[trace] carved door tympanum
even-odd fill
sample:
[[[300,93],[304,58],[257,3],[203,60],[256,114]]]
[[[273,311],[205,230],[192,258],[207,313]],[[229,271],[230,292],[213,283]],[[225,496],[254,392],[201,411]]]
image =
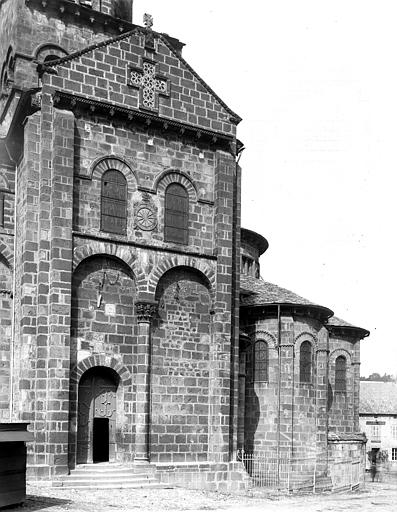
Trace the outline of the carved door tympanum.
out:
[[[80,380],[78,398],[78,423],[77,446],[77,463],[106,462],[104,461],[114,460],[115,452],[116,403],[116,397],[117,385],[110,372],[103,368],[95,368],[86,372]]]

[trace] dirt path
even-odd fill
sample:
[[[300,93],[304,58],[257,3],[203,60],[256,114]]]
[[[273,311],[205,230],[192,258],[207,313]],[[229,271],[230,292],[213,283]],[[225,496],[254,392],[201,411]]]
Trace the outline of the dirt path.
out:
[[[199,491],[191,491],[182,489],[144,490],[79,491],[60,489],[29,485],[27,501],[20,507],[14,508],[15,512],[31,512],[38,511],[55,512],[68,511],[73,512],[122,511],[131,511],[138,510],[143,512],[164,511],[187,511],[191,512],[206,511],[221,512],[226,511],[235,512],[239,511],[254,512],[338,512],[343,511],[356,512],[397,512],[397,485],[384,483],[367,483],[366,488],[358,492],[330,495],[332,494],[296,496],[285,496],[271,495],[258,492],[250,492],[244,496],[229,495]]]

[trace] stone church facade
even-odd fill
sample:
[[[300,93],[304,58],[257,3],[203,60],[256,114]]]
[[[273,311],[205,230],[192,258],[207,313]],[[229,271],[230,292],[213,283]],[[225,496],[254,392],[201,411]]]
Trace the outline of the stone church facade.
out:
[[[153,31],[150,16],[143,27],[132,24],[130,0],[76,2],[69,0],[4,0],[0,5],[0,272],[1,279],[0,354],[0,421],[28,421],[36,439],[29,447],[29,471],[32,478],[58,478],[81,463],[114,462],[155,467],[159,479],[216,488],[246,484],[246,473],[237,456],[238,451],[286,451],[290,454],[362,451],[364,439],[358,435],[359,341],[369,333],[333,317],[332,311],[259,279],[259,258],[269,245],[262,236],[240,227],[240,169],[237,162],[242,145],[235,136],[240,119],[182,57],[183,44],[173,37]]]

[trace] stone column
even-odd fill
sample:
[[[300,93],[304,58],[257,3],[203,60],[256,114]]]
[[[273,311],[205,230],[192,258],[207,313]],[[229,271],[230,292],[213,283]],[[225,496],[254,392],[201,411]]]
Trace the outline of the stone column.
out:
[[[279,362],[278,360],[279,367],[278,384],[278,419],[277,444],[278,456],[289,456],[292,452],[294,444],[294,342],[294,318],[287,313],[281,312],[280,319]]]
[[[145,464],[149,463],[149,438],[150,416],[150,398],[151,394],[150,385],[151,361],[151,322],[154,315],[157,311],[157,303],[145,301],[136,302],[136,308],[138,327],[137,366],[137,384],[136,413],[135,461],[135,463],[141,464]]]
[[[316,446],[317,454],[327,455],[328,431],[328,384],[329,362],[329,350],[328,331],[324,326],[320,331],[318,337],[318,347],[316,357],[317,364],[316,373]]]
[[[236,248],[239,244],[235,229],[238,224],[235,214],[235,209],[238,205],[238,192],[236,182],[236,162],[232,155],[223,151],[218,151],[215,175],[215,245],[217,254],[216,267],[216,289],[214,313],[211,329],[209,403],[209,445],[208,449],[210,462],[221,463],[229,462],[233,446],[236,442],[237,418],[235,413],[237,405],[238,367],[238,334],[236,314],[238,306],[237,288],[238,283],[237,276],[233,277],[237,262]]]
[[[237,441],[237,449],[244,449],[244,444],[245,436],[244,432],[245,422],[245,408],[246,368],[246,352],[244,351],[240,353],[239,368],[239,377],[238,400],[238,418]]]
[[[359,412],[360,390],[360,341],[355,343],[352,358],[352,373],[351,377],[353,380],[353,432],[360,432],[359,421]]]

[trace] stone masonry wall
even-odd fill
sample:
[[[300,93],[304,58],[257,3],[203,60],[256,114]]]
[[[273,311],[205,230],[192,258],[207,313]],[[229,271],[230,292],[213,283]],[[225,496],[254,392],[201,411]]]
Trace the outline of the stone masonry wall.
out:
[[[0,193],[3,199],[3,214],[2,218],[3,222],[0,226],[0,299],[1,303],[0,318],[0,332],[1,330],[0,342],[0,421],[9,421],[10,417],[9,404],[11,366],[12,348],[11,349],[12,337],[13,289],[13,263],[14,239],[13,235],[14,221],[14,191],[15,189],[13,169],[0,165]]]
[[[74,212],[74,229],[79,232],[122,241],[126,240],[163,247],[172,247],[179,249],[178,244],[164,243],[164,194],[167,183],[178,180],[189,192],[189,248],[195,252],[212,254],[214,246],[214,208],[213,204],[214,184],[215,152],[208,150],[203,153],[204,158],[199,158],[199,150],[193,145],[170,139],[156,133],[152,145],[147,144],[152,134],[142,131],[129,129],[125,124],[112,123],[104,119],[77,119],[75,136],[76,144],[76,166]],[[108,157],[111,167],[120,170],[127,180],[127,235],[118,235],[101,232],[100,217],[101,178],[108,166],[94,165],[99,156]],[[146,200],[156,218],[156,224],[153,230],[143,230],[136,226],[136,213]],[[142,192],[143,187],[151,192]]]
[[[167,78],[169,93],[158,97],[158,111],[161,118],[187,123],[196,127],[226,134],[235,135],[235,127],[231,120],[231,114],[212,94],[163,39],[158,39],[157,53],[153,54],[144,49],[144,36],[133,34],[124,40],[118,41],[90,52],[56,67],[57,74],[45,75],[43,81],[52,87],[88,98],[94,98],[127,108],[138,108],[140,104],[140,88],[128,86],[129,65],[142,69],[143,58],[149,59],[155,66],[155,72]]]
[[[67,467],[68,412],[67,401],[69,390],[70,293],[72,261],[71,241],[73,166],[73,118],[71,114],[53,110],[43,94],[42,111],[30,117],[25,125],[24,156],[18,169],[18,197],[16,269],[15,374],[14,413],[16,419],[29,421],[35,433],[35,441],[29,447],[29,461],[42,476],[48,476],[50,471],[65,471]]]
[[[47,54],[41,46],[47,44],[53,54],[61,56],[76,51],[89,45],[120,33],[112,24],[96,23],[89,23],[80,16],[63,14],[59,9],[59,2],[48,0],[44,8],[39,2],[31,2],[26,6],[24,0],[9,0],[9,4],[15,4],[17,15],[13,45],[14,51],[24,55],[16,59],[15,80],[21,87],[36,87],[38,83],[37,78],[36,64],[32,61],[36,58],[42,61]],[[63,52],[59,53],[59,48],[63,48]]]
[[[238,280],[231,277],[236,268],[240,242],[233,232],[238,228],[239,184],[236,177],[235,148],[235,122],[230,111],[162,38],[156,40],[156,53],[144,48],[144,35],[135,35],[102,47],[59,66],[54,74],[46,73],[39,79],[34,58],[41,60],[48,54],[65,55],[116,33],[80,22],[77,17],[64,18],[56,3],[49,0],[46,6],[32,0],[18,12],[15,49],[20,53],[15,72],[16,83],[23,88],[42,85],[41,110],[25,119],[23,155],[18,167],[15,273],[16,281],[14,419],[29,421],[36,440],[28,446],[30,474],[47,478],[66,473],[74,461],[78,381],[84,371],[94,366],[109,366],[120,376],[121,388],[118,430],[118,460],[131,460],[134,452],[134,427],[144,456],[145,405],[148,377],[141,374],[151,355],[141,352],[140,364],[134,365],[137,341],[150,347],[149,323],[135,318],[134,304],[138,301],[157,301],[160,309],[153,334],[152,455],[159,459],[169,450],[173,451],[172,461],[198,463],[209,455],[211,462],[229,462],[233,448],[235,388],[231,383],[237,381],[236,347],[237,323],[232,320],[238,306]],[[54,101],[55,90],[137,111],[140,107],[140,91],[128,85],[129,65],[141,67],[143,57],[156,61],[156,72],[168,75],[168,95],[159,98],[159,116],[163,121],[162,129],[125,117],[122,122],[110,111],[107,119],[90,108],[84,112]],[[126,178],[128,190],[128,214],[126,235],[116,235],[100,231],[100,179],[107,169],[118,169]],[[183,184],[189,195],[189,245],[164,243],[164,190],[172,182]],[[136,213],[142,204],[149,204],[157,219],[153,230],[137,229]],[[231,139],[230,150],[214,136],[211,142],[200,142],[201,130],[212,130]],[[176,121],[195,127],[195,136],[184,137],[184,129],[167,133],[167,122]],[[110,280],[99,290],[105,271]]]
[[[111,358],[115,363],[127,368],[134,374],[136,373],[137,329],[135,314],[135,284],[131,269],[118,260],[97,256],[86,260],[74,271],[72,288],[71,343],[71,355],[70,366],[72,370],[82,361],[101,356]],[[134,403],[133,386],[120,390],[123,396],[117,412],[116,433],[116,460],[124,462],[133,460],[134,450]],[[71,395],[70,414],[70,430],[69,461],[73,468],[75,463],[77,407],[77,383],[72,381],[70,391]]]
[[[277,443],[278,397],[277,391],[278,375],[277,326],[277,319],[269,319],[265,321],[259,322],[257,326],[251,325],[248,331],[253,344],[254,342],[262,339],[268,343],[269,351],[269,366],[268,381],[260,382],[254,380],[254,368],[253,345],[247,348],[246,369],[246,375],[245,430],[245,445],[244,449],[249,452],[258,451],[265,451],[270,452],[276,449]]]
[[[338,337],[330,336],[329,376],[329,395],[328,399],[329,417],[329,430],[336,433],[347,434],[357,432],[357,425],[355,425],[355,389],[354,385],[355,381],[354,369],[355,355],[354,340],[348,337],[339,335]],[[335,390],[335,361],[338,356],[344,356],[346,359],[346,391],[344,392]]]
[[[211,318],[212,302],[207,283],[200,274],[188,269],[175,269],[166,273],[159,282],[156,297],[159,302],[159,316],[153,325],[152,384],[152,421],[151,444],[152,460],[162,462],[194,462],[207,460],[208,447],[209,379],[209,352],[211,341]]]
[[[0,312],[0,421],[9,421],[9,403],[10,381],[10,365],[11,349],[10,345],[12,332],[12,321],[11,317],[12,313],[12,274],[8,263],[3,256],[0,256],[0,301],[1,305]]]
[[[253,367],[254,363],[253,352],[253,345],[247,349],[246,395],[245,450],[250,451],[275,452],[279,442],[281,452],[287,455],[292,454],[296,457],[307,456],[316,451],[326,451],[326,439],[323,435],[321,444],[318,443],[319,413],[317,406],[319,386],[323,386],[318,379],[317,356],[317,337],[322,325],[313,320],[299,317],[294,319],[287,316],[281,316],[281,368],[279,367],[278,338],[278,324],[276,318],[260,318],[254,323],[245,324],[243,328],[250,336],[252,343],[261,339],[268,343],[269,353],[269,367],[268,380],[264,382],[255,381]],[[299,358],[300,344],[306,340],[312,342],[313,358],[311,383],[303,383],[299,381]],[[281,403],[279,412],[279,376],[281,376],[281,384],[280,395]],[[326,425],[321,425],[323,430],[326,436]],[[280,416],[280,431],[277,429]]]

